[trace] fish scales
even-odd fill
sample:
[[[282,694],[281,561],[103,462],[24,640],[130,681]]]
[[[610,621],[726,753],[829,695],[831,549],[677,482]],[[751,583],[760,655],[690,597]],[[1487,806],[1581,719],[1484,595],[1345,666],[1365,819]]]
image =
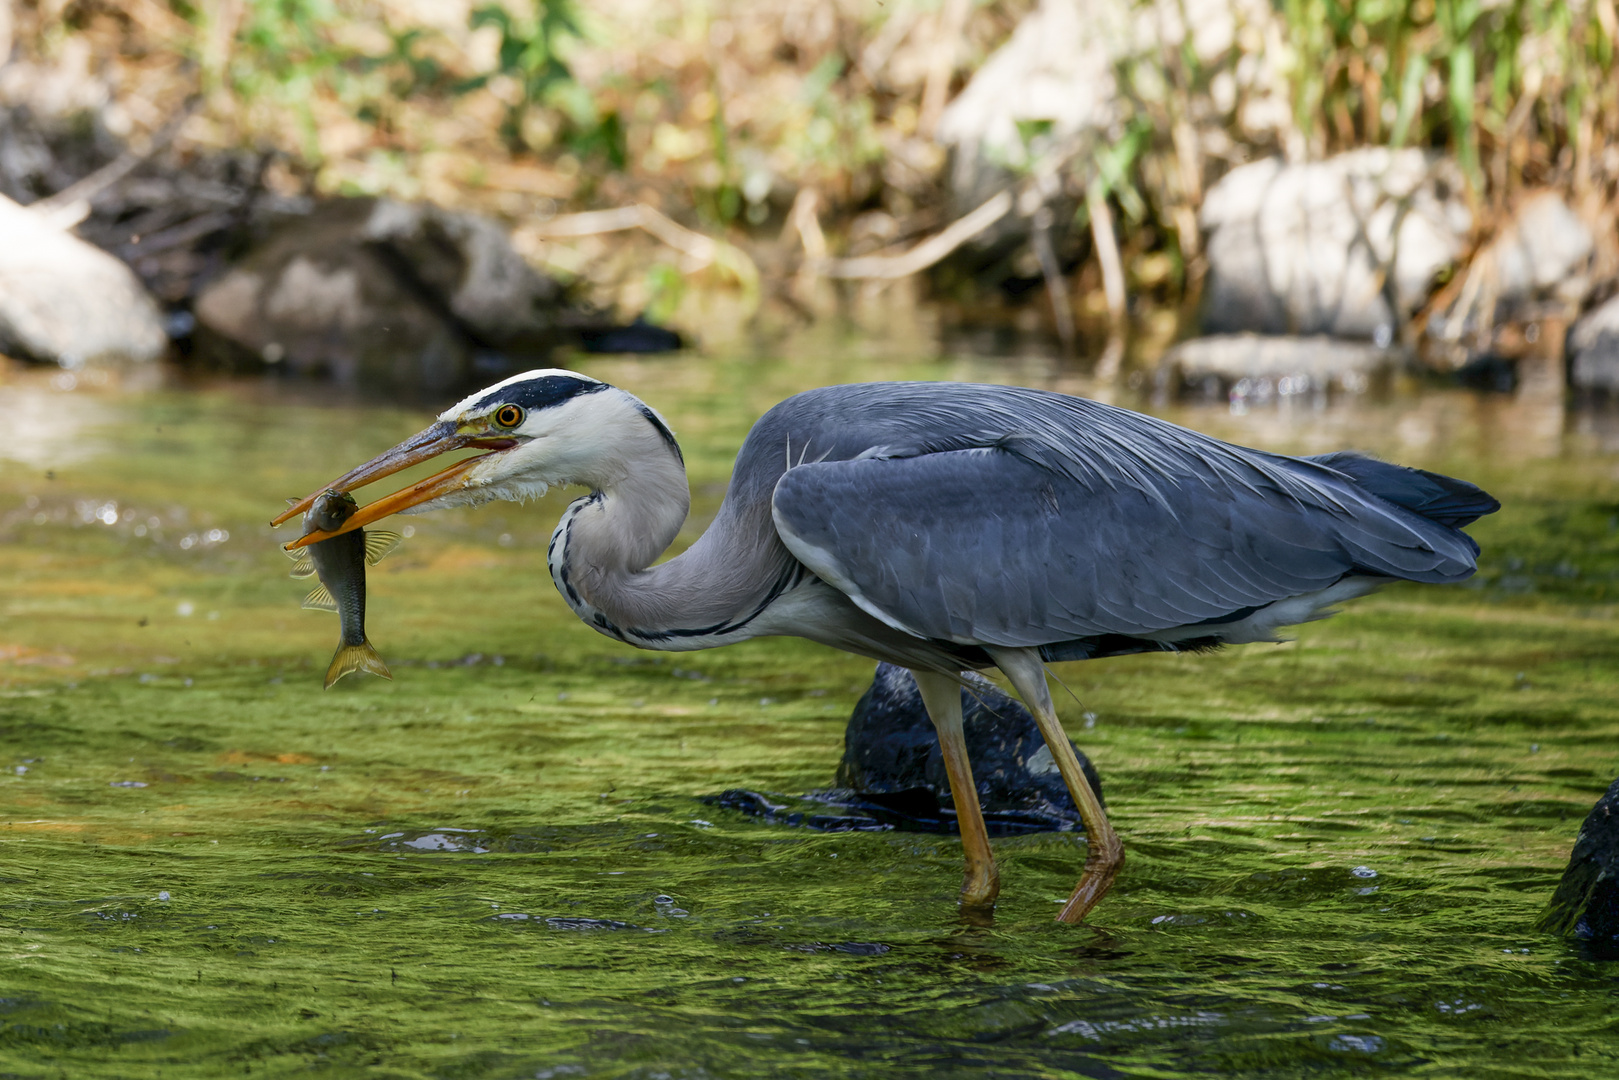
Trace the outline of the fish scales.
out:
[[[341,637],[324,682],[328,689],[344,676],[356,672],[368,672],[391,680],[390,672],[369,641],[365,627],[366,599],[366,565],[375,563],[397,544],[398,537],[391,533],[355,530],[306,546],[310,567],[321,583],[305,602],[305,606],[336,611],[340,619]],[[357,511],[357,504],[350,494],[329,490],[320,494],[303,518],[304,532],[335,532]]]

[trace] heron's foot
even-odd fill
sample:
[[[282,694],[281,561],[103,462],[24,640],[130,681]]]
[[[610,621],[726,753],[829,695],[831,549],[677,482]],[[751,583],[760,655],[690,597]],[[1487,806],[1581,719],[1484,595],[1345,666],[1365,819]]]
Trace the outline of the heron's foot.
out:
[[[1111,888],[1124,863],[1124,852],[1116,834],[1109,828],[1105,837],[1090,842],[1091,851],[1079,881],[1070,897],[1056,916],[1057,921],[1072,924],[1080,923],[1101,900]]]
[[[963,908],[978,909],[992,909],[1000,891],[999,870],[993,861],[969,860],[960,894],[960,904]]]

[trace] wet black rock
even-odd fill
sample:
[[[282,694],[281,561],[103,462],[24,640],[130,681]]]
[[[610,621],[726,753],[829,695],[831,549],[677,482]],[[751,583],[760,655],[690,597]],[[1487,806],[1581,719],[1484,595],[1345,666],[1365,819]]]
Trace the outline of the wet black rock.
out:
[[[885,663],[879,665],[872,684],[855,708],[845,735],[845,751],[837,772],[837,784],[864,795],[894,795],[924,789],[936,795],[943,805],[954,807],[936,732],[909,670]],[[961,689],[966,743],[981,804],[985,811],[1033,811],[1059,814],[1078,822],[1077,811],[1030,712],[985,678],[969,673],[970,686]],[[1092,788],[1101,796],[1100,779],[1085,754],[1074,748]]]
[[[903,668],[881,663],[871,686],[857,705],[846,731],[844,754],[836,776],[837,787],[794,797],[735,789],[704,798],[703,802],[784,824],[824,831],[898,831],[958,833],[956,816],[937,736],[911,674]],[[1029,711],[986,679],[969,674],[970,687],[962,690],[965,737],[986,825],[991,836],[1082,829],[1080,817]],[[1101,798],[1100,778],[1084,753],[1075,749],[1088,780]]]
[[[1619,780],[1615,780],[1583,822],[1563,878],[1538,923],[1541,930],[1589,942],[1594,950],[1609,958],[1619,958]]]

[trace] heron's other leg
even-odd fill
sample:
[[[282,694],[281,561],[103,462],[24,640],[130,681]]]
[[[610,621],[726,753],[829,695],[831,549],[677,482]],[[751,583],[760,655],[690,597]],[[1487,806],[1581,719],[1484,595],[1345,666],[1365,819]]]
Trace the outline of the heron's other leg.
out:
[[[960,683],[948,676],[934,672],[913,670],[913,674],[930,717],[937,731],[952,793],[966,862],[965,876],[960,896],[962,905],[969,907],[991,906],[999,894],[999,873],[994,861],[965,745]]]
[[[1080,812],[1087,836],[1088,856],[1081,879],[1057,916],[1058,921],[1077,923],[1099,902],[1111,886],[1124,861],[1122,845],[1082,770],[1080,763],[1058,719],[1049,693],[1044,665],[1037,651],[1032,649],[990,649],[991,655],[1030,710]]]

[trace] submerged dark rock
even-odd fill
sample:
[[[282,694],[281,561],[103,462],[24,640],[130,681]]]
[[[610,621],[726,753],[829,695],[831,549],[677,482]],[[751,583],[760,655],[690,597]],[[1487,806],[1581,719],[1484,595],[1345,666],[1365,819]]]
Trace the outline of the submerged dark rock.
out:
[[[784,823],[824,831],[877,831],[958,832],[956,816],[937,736],[911,674],[903,668],[881,663],[871,686],[858,703],[845,733],[846,748],[835,779],[838,787],[791,797],[735,789],[704,798],[703,802]],[[981,676],[967,675],[970,686],[962,689],[965,736],[985,821],[991,836],[1082,829],[1080,817],[1029,711]],[[1075,748],[1086,776],[1101,798],[1100,779],[1085,753]]]
[[[1547,908],[1538,921],[1539,929],[1590,943],[1594,950],[1609,958],[1619,958],[1619,780],[1616,780],[1598,801],[1583,823],[1571,853],[1569,865]]]

